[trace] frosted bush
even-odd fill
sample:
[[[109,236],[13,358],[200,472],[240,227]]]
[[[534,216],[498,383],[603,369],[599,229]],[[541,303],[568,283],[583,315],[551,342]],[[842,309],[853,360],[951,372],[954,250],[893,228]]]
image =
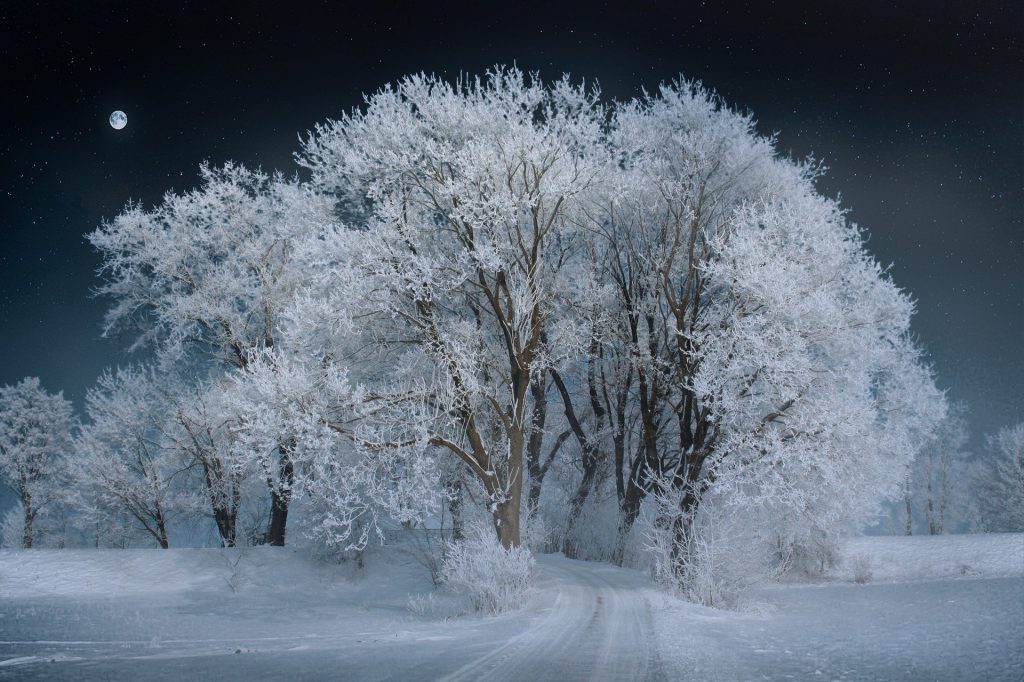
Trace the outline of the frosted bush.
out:
[[[496,614],[511,610],[520,604],[531,583],[535,561],[529,550],[523,546],[505,550],[498,542],[494,532],[484,524],[479,523],[468,526],[464,541],[447,543],[444,560],[441,571],[442,579],[453,591],[461,593],[469,598],[474,609],[481,612]]]
[[[687,599],[704,605],[720,608],[741,608],[751,587],[776,577],[769,557],[772,547],[764,531],[764,520],[745,510],[721,504],[719,500],[705,500],[696,516],[690,522],[684,546],[677,547],[673,529],[674,523],[683,521],[676,493],[662,489],[655,496],[656,505],[645,518],[643,531],[645,547],[653,560],[651,568],[655,579],[677,591]]]
[[[870,582],[873,577],[872,562],[869,556],[861,554],[851,557],[850,562],[850,566],[852,570],[854,581],[859,584],[865,584]]]
[[[752,533],[736,524],[732,526],[715,520],[696,524],[690,542],[689,550],[680,561],[677,570],[680,583],[688,598],[701,604],[723,608],[739,607],[750,587],[769,579],[763,543]]]

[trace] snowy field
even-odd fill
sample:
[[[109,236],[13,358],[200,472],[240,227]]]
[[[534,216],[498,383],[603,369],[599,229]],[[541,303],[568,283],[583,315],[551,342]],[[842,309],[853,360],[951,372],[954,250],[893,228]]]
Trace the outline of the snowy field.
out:
[[[1024,679],[1024,535],[859,538],[846,544],[845,561],[818,584],[769,586],[758,590],[746,612],[725,612],[682,602],[658,590],[639,572],[545,555],[538,559],[537,586],[520,611],[497,617],[470,615],[460,597],[433,593],[427,572],[411,556],[390,548],[370,553],[365,571],[319,562],[291,549],[90,551],[86,550],[0,551],[0,679],[115,680],[225,679],[363,680],[416,679],[699,680],[1019,680]]]

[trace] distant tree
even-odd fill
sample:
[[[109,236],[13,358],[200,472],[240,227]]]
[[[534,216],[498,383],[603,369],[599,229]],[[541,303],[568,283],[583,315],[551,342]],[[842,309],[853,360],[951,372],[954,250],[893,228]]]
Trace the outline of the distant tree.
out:
[[[23,512],[22,547],[31,549],[35,540],[35,525],[38,519],[62,499],[64,491],[61,485],[64,460],[70,452],[73,433],[76,423],[72,404],[64,398],[62,392],[53,395],[44,390],[36,377],[27,377],[15,385],[0,386],[0,471],[9,485],[18,493]]]
[[[1005,427],[987,438],[988,450],[987,456],[975,462],[971,478],[975,500],[978,508],[980,529],[989,532],[1024,532],[1024,422],[1013,426]]]
[[[220,168],[201,167],[202,187],[183,194],[168,193],[161,204],[150,211],[131,203],[121,214],[86,236],[103,258],[101,272],[106,281],[98,291],[114,300],[106,319],[106,332],[124,331],[136,334],[134,347],[149,346],[155,348],[164,367],[194,361],[196,354],[228,368],[245,369],[251,350],[274,346],[274,334],[283,303],[289,300],[306,275],[295,248],[297,237],[317,232],[328,218],[327,203],[294,182],[229,163]],[[286,450],[274,454],[268,484],[272,502],[266,538],[267,544],[284,545],[294,467]]]
[[[70,469],[79,486],[79,494],[107,509],[130,516],[142,531],[148,534],[163,548],[169,548],[168,520],[181,506],[173,483],[182,470],[163,433],[170,401],[165,388],[168,380],[149,368],[127,368],[105,373],[86,395],[86,414],[88,419],[75,442],[76,455]]]
[[[917,453],[908,471],[903,500],[904,532],[911,535],[915,526],[919,526],[926,532],[933,535],[945,533],[967,519],[967,466],[969,454],[966,449],[969,436],[966,417],[966,408],[962,403],[951,406],[948,415]]]

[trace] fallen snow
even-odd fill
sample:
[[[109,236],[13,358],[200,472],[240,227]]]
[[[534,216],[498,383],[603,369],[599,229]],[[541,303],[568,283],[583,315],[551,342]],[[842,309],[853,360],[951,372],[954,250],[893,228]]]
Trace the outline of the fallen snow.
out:
[[[389,547],[368,554],[366,570],[320,561],[286,547],[245,550],[0,551],[0,679],[129,680],[226,679],[452,679],[601,680],[605,679],[728,680],[1024,679],[1024,534],[925,538],[860,538],[846,544],[846,557],[867,557],[872,570],[871,583],[854,584],[849,558],[818,584],[768,586],[753,595],[762,608],[753,612],[726,612],[686,603],[659,590],[640,572],[553,556],[539,556],[535,586],[519,611],[494,618],[468,614],[462,597],[433,591],[427,571],[408,555]]]
[[[866,565],[871,573],[871,582],[889,582],[971,577],[999,578],[1024,576],[1024,533],[995,533],[972,535],[894,536],[877,536],[854,538],[846,541],[843,550],[843,561],[828,573],[828,577],[839,580],[852,581],[856,564]]]
[[[775,585],[755,591],[748,613],[727,612],[698,606],[665,596],[656,602],[655,617],[660,649],[670,665],[695,680],[1009,680],[1024,681],[1024,534],[994,534],[990,535],[854,538],[845,542],[840,563],[820,583]],[[870,579],[858,585],[855,573],[857,567],[869,567]]]

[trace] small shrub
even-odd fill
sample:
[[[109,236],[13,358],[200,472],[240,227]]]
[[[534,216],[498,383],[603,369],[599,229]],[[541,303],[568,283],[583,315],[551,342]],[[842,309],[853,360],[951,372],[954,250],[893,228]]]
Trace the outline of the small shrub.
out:
[[[853,574],[854,581],[859,584],[865,584],[870,582],[873,578],[872,563],[870,557],[863,555],[856,555],[850,559],[850,564]]]
[[[408,598],[408,608],[414,613],[422,617],[433,617],[436,610],[436,602],[433,593],[429,593],[424,595],[413,595]]]
[[[432,592],[427,594],[411,595],[408,599],[407,604],[410,611],[422,618],[434,620],[447,621],[452,618],[463,616],[467,613],[466,602],[453,595],[447,595],[442,592]]]
[[[441,574],[444,552],[447,546],[443,539],[443,532],[415,525],[403,529],[398,536],[398,543],[404,553],[429,572],[431,581],[435,587],[439,587],[443,582]]]
[[[447,544],[441,572],[442,579],[453,591],[461,593],[469,598],[475,610],[492,614],[496,614],[513,609],[520,604],[531,583],[535,561],[529,550],[523,546],[506,551],[498,542],[494,532],[484,524],[473,524],[467,530],[465,540]]]

